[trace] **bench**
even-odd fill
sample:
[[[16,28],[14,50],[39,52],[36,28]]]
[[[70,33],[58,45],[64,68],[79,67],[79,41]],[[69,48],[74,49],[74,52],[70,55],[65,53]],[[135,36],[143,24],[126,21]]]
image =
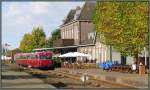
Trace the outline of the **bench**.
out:
[[[129,73],[129,72],[131,68],[129,65],[113,65],[112,67],[112,71],[115,71],[125,73]]]

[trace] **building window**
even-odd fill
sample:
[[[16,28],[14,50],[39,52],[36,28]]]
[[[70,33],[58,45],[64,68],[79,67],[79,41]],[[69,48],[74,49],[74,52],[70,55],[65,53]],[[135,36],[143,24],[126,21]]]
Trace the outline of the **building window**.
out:
[[[66,28],[66,40],[68,37],[68,30]]]
[[[71,39],[71,29],[69,29],[69,39]]]
[[[67,39],[69,39],[69,29],[67,29]]]
[[[73,30],[72,28],[71,35],[72,40],[73,38]]]
[[[65,28],[65,40],[67,36],[67,30]]]
[[[61,38],[63,38],[63,31],[61,31]]]
[[[64,38],[65,40],[65,35],[66,31],[65,28],[63,34],[64,32]]]
[[[74,33],[75,33],[75,39],[78,39],[78,30],[76,29]]]
[[[69,30],[70,31],[68,28],[68,38],[69,40],[70,36]]]
[[[65,33],[63,29],[63,40],[65,37]]]
[[[76,30],[74,33],[74,37],[76,40]]]
[[[76,31],[76,39],[78,39],[78,31]]]
[[[66,31],[66,37],[68,40],[68,28]]]

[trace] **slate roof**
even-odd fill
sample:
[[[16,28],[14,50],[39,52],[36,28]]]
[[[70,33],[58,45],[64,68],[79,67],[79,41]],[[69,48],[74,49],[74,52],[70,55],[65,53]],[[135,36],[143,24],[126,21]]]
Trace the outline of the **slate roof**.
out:
[[[74,9],[70,10],[70,11],[67,16],[66,20],[64,21],[64,25],[65,24],[72,21],[74,18],[74,14],[75,16],[76,11],[77,10]]]
[[[79,15],[76,19],[77,20],[91,20],[92,16],[92,14],[94,10],[96,3],[95,1],[89,1],[85,2],[85,3],[81,9],[79,10],[81,10]],[[76,14],[77,9],[74,9],[70,10],[70,11],[67,16],[63,24],[66,24],[74,20],[75,20],[75,18],[74,18]]]
[[[76,20],[91,20],[92,18],[93,13],[96,3],[97,2],[86,2],[81,11],[79,18]]]

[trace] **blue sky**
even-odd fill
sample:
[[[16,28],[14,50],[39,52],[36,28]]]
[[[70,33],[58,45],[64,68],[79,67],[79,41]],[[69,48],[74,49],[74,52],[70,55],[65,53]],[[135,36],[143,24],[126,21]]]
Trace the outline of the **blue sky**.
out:
[[[33,27],[40,26],[42,26],[47,37],[47,39],[50,35],[52,31],[59,27],[62,23],[62,21],[66,15],[67,15],[70,10],[76,8],[76,6],[83,6],[84,2],[2,2],[2,44],[7,43],[11,45],[9,48],[9,49],[13,49],[19,47],[19,44],[22,38],[25,33],[31,33]]]

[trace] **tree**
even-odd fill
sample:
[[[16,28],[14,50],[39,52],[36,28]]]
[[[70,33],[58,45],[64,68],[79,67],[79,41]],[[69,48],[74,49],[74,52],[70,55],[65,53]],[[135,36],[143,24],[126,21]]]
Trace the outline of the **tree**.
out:
[[[48,38],[47,43],[47,47],[53,47],[53,42],[56,40],[61,38],[60,31],[60,29],[56,29],[56,30],[52,32],[50,37]]]
[[[43,28],[39,27],[35,28],[33,28],[33,30],[31,34],[32,34],[32,38],[33,42],[32,45],[33,43],[33,48],[42,48],[46,46],[46,36],[43,30]]]
[[[24,35],[23,39],[21,40],[20,47],[19,47],[21,51],[26,52],[31,52],[32,50],[33,49],[38,48],[42,48],[46,46],[46,36],[42,28],[40,27],[36,27],[38,28],[33,28],[33,30],[31,34],[28,33]]]
[[[22,52],[28,52],[32,51],[33,48],[32,43],[32,35],[28,33],[26,33],[23,37],[23,38],[20,43],[20,46],[19,47]]]
[[[148,2],[140,2],[137,1],[133,2],[97,2],[96,6],[92,20],[96,27],[97,34],[104,44],[113,46],[113,48],[118,49],[116,50],[120,51],[123,56],[128,56],[126,55],[134,56],[136,60],[138,59],[138,55],[143,49],[145,47],[148,45]]]

